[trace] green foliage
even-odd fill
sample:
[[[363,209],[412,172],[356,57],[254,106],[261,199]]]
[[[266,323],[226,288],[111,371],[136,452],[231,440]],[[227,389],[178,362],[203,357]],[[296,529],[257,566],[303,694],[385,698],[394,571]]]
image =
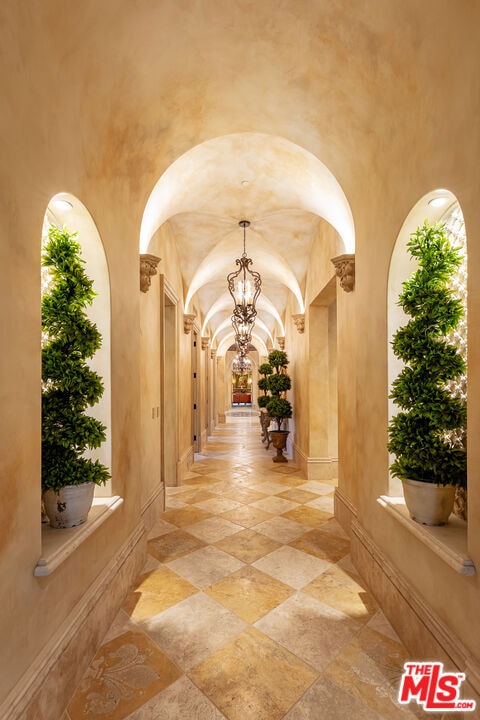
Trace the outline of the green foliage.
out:
[[[259,366],[259,373],[263,376],[265,377],[269,375],[273,372],[273,370],[272,366],[268,363],[264,363]]]
[[[258,404],[259,408],[266,408],[267,405],[270,400],[271,399],[269,395],[263,394],[265,395],[260,395],[258,398]]]
[[[268,359],[268,363],[274,368],[276,373],[279,373],[280,371],[288,366],[289,362],[287,355],[284,351],[276,350],[272,350],[269,354]]]
[[[292,405],[287,399],[276,396],[272,396],[266,406],[267,411],[270,417],[271,417],[276,421],[278,430],[281,430],[281,427],[283,420],[292,417]]]
[[[268,414],[276,421],[278,430],[280,430],[283,420],[292,417],[292,405],[284,396],[287,391],[291,389],[291,377],[285,373],[285,369],[288,365],[289,361],[286,353],[278,350],[273,350],[269,353],[267,368],[270,368],[270,373],[265,373],[266,377],[258,382],[260,389],[266,388],[269,394],[263,398],[261,407],[266,407]],[[265,367],[260,365],[260,372],[262,367]]]
[[[391,466],[391,472],[396,477],[440,484],[466,485],[466,452],[463,446],[456,444],[445,434],[450,430],[464,431],[466,424],[466,407],[464,402],[453,395],[447,384],[465,373],[465,363],[457,348],[444,337],[456,327],[464,314],[460,299],[456,298],[448,284],[461,262],[460,250],[451,246],[442,224],[430,225],[426,222],[412,234],[408,246],[410,254],[418,260],[418,268],[404,284],[398,303],[412,319],[395,333],[392,343],[394,354],[405,362],[405,366],[393,383],[390,396],[401,410],[390,422],[388,450],[397,456]]]
[[[104,484],[110,476],[107,468],[99,462],[83,457],[85,450],[99,447],[106,438],[106,427],[98,420],[85,414],[86,409],[98,402],[103,393],[103,382],[99,375],[90,369],[86,361],[101,347],[101,336],[95,324],[88,319],[84,308],[91,304],[96,294],[91,280],[86,276],[79,243],[75,241],[76,234],[71,234],[64,228],[50,227],[49,238],[42,255],[42,265],[49,268],[52,278],[52,288],[42,297],[42,328],[45,338],[42,349],[42,490],[52,489],[58,491],[61,487],[89,482]]]
[[[280,373],[274,373],[267,378],[268,388],[273,396],[279,396],[283,393],[291,389],[291,379],[289,375]]]
[[[264,395],[266,395],[268,390],[268,379],[267,377],[263,377],[258,380],[258,388],[264,392]]]

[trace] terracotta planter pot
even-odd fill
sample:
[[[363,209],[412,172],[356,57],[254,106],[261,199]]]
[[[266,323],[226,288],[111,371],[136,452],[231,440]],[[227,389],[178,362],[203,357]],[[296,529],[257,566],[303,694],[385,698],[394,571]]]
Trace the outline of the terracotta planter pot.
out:
[[[67,528],[76,526],[85,522],[93,502],[95,485],[93,482],[72,486],[67,486],[63,488],[56,494],[53,490],[48,490],[42,494],[46,513],[51,527],[58,528]]]
[[[404,492],[405,503],[412,519],[421,524],[430,525],[442,525],[446,524],[453,509],[455,497],[456,487],[452,485],[437,485],[437,484],[406,479],[402,481]]]
[[[287,458],[283,455],[283,451],[286,447],[287,439],[290,431],[280,430],[281,431],[275,430],[269,432],[273,446],[276,448],[277,452],[276,456],[273,458],[273,462],[288,462]]]

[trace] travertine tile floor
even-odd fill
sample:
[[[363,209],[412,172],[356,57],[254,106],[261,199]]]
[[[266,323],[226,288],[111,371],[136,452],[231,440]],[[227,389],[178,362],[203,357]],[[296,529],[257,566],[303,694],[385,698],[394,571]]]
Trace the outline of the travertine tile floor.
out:
[[[167,510],[150,535],[146,565],[76,692],[62,720],[321,720],[373,720],[422,717],[439,718],[416,707],[402,707],[395,702],[403,663],[410,658],[349,560],[349,540],[333,516],[333,483],[308,482],[291,462],[285,465],[272,463],[273,452],[262,445],[257,413],[233,411],[226,424],[218,428],[202,456],[198,456],[182,487],[168,489]]]

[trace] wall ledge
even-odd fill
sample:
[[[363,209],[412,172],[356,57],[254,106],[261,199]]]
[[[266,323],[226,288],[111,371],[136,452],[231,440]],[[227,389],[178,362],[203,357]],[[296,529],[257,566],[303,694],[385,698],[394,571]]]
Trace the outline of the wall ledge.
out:
[[[0,706],[0,719],[5,720],[48,720],[61,717],[74,689],[80,684],[82,677],[108,629],[122,605],[126,595],[144,565],[146,549],[146,536],[144,523],[140,522],[117,550],[92,584],[86,589],[75,606],[51,636],[32,663]]]
[[[462,575],[476,575],[476,569],[472,559],[468,556],[467,537],[467,523],[456,516],[451,516],[448,525],[442,526],[428,526],[420,524],[411,519],[402,497],[381,496],[376,500],[386,511],[406,528],[445,562],[457,572]]]
[[[93,498],[93,504],[86,522],[81,525],[71,528],[59,529],[53,528],[46,524],[42,524],[42,554],[33,571],[34,576],[48,576],[57,568],[91,535],[123,504],[123,499],[119,496]]]
[[[460,672],[466,672],[468,685],[472,687],[475,695],[480,697],[480,667],[477,648],[474,655],[466,646],[464,640],[457,636],[455,632],[436,612],[408,579],[404,577],[357,520],[353,518],[351,528],[351,557],[353,563],[376,599],[383,611],[409,652],[411,659],[440,660],[450,666],[452,662]],[[472,696],[469,690],[467,696]]]

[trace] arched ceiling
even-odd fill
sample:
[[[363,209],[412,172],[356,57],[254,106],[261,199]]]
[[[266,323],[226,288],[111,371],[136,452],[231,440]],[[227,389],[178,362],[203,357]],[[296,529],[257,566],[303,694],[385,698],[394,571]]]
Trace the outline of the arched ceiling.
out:
[[[17,185],[34,176],[36,186],[51,195],[65,189],[82,199],[98,226],[108,254],[114,255],[120,242],[128,245],[128,258],[136,254],[141,225],[141,252],[146,252],[156,229],[168,223],[177,246],[183,277],[184,300],[198,307],[205,333],[213,334],[229,315],[225,300],[225,280],[243,246],[238,220],[249,219],[247,250],[264,281],[261,319],[272,336],[281,331],[287,301],[300,310],[304,297],[308,255],[325,221],[337,230],[347,251],[353,248],[353,209],[358,253],[368,241],[373,217],[381,212],[402,214],[428,187],[431,162],[440,176],[443,158],[437,150],[457,137],[474,137],[472,121],[479,113],[458,111],[458,107],[476,107],[480,3],[430,0],[275,0],[222,2],[212,0],[84,0],[66,5],[62,0],[0,2],[2,37],[2,129],[9,142],[4,144],[0,175],[5,203],[13,183],[9,168],[15,167]],[[465,163],[476,164],[476,143],[450,171],[460,176]],[[375,192],[386,187],[393,202],[379,209]],[[412,168],[410,184],[400,183],[405,164]]]
[[[185,289],[185,311],[190,312],[193,304],[201,310],[202,333],[208,333],[219,341],[231,337],[232,300],[227,290],[226,275],[235,269],[235,260],[243,253],[243,230],[238,223],[245,218],[251,223],[246,232],[246,250],[262,280],[262,291],[258,306],[256,330],[264,343],[273,344],[275,336],[283,336],[287,302],[291,293],[295,312],[304,313],[304,291],[311,245],[317,239],[320,220],[326,220],[336,229],[347,251],[353,251],[354,235],[352,216],[345,196],[339,184],[324,164],[304,149],[285,139],[261,133],[243,133],[219,137],[196,146],[175,161],[157,182],[147,202],[141,228],[140,252],[147,252],[152,238],[164,222],[169,222],[174,234]]]

